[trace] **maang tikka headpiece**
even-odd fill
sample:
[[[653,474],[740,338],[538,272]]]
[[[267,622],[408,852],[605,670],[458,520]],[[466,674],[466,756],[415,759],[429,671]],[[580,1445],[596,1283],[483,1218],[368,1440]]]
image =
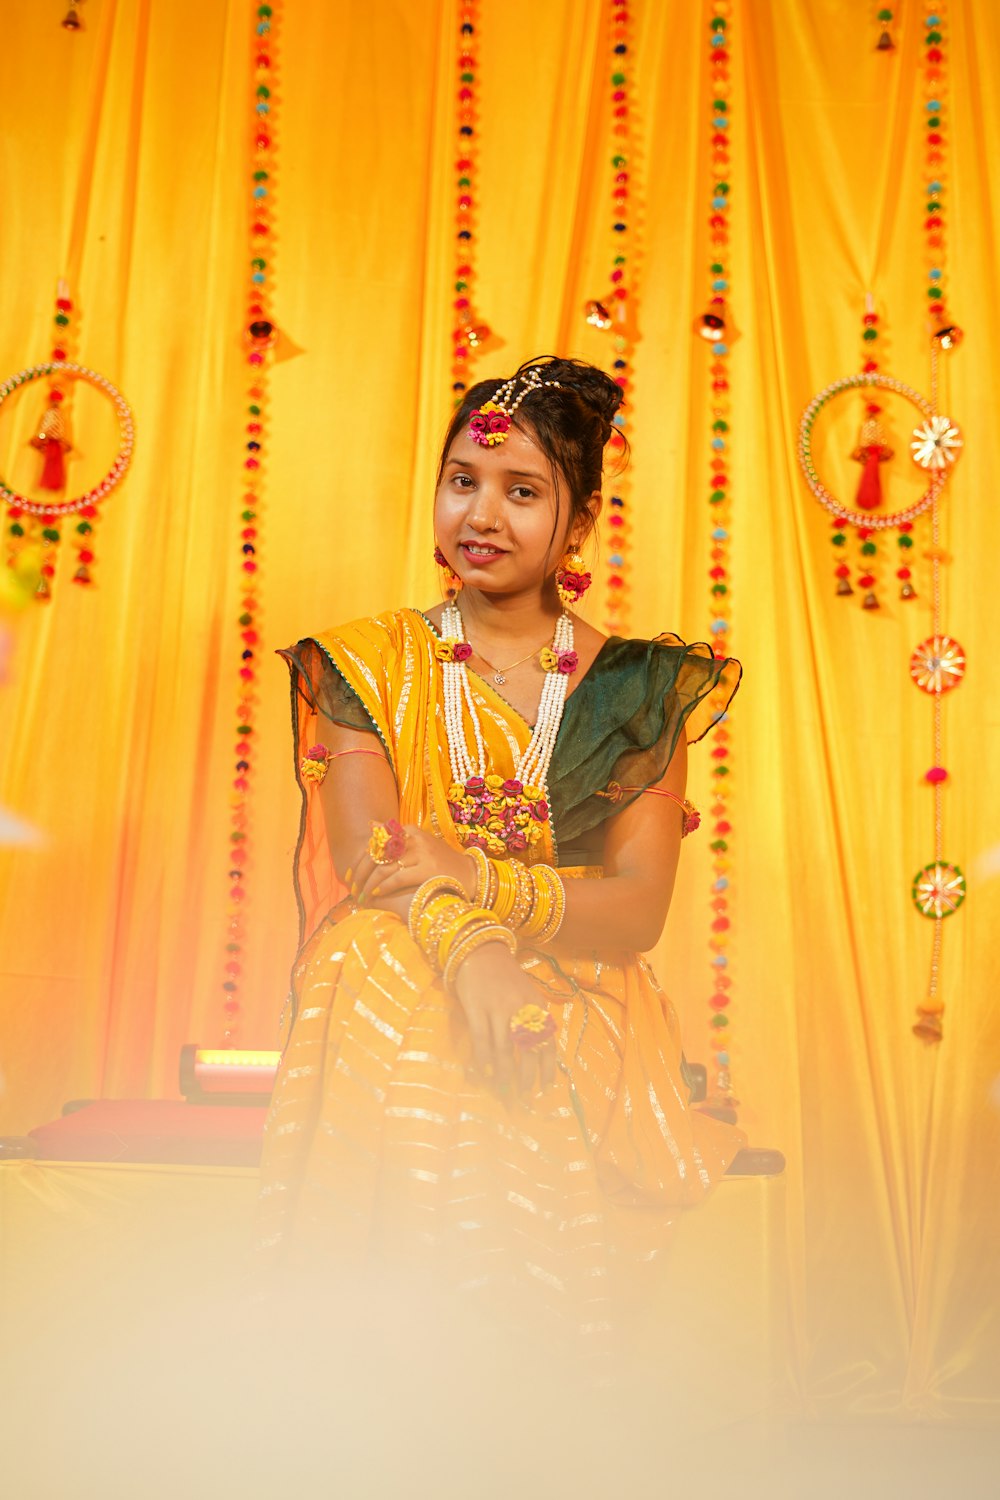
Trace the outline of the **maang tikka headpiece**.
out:
[[[471,413],[468,432],[471,439],[485,447],[491,447],[502,443],[508,435],[514,413],[529,393],[547,387],[559,387],[561,382],[543,380],[537,367],[531,367],[525,375],[515,375],[501,385],[490,400]],[[512,401],[514,391],[519,383],[524,387]]]

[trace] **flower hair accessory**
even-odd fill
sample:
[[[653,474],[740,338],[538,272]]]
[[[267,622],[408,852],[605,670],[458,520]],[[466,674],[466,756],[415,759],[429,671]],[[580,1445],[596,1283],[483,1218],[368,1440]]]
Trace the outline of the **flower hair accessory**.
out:
[[[510,416],[491,399],[472,412],[469,425],[469,436],[480,445],[488,447],[496,445],[505,440],[511,424]]]
[[[490,399],[471,413],[468,434],[472,440],[485,447],[492,447],[505,441],[511,427],[514,413],[529,393],[548,387],[559,387],[561,382],[543,380],[537,367],[532,367],[523,375],[515,375],[501,385]],[[513,395],[519,384],[523,387],[518,394]]]

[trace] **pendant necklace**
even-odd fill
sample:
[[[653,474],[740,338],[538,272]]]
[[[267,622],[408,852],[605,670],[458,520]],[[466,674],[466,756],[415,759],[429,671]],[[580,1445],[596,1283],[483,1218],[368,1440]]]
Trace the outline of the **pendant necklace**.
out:
[[[474,648],[481,661],[488,667],[493,674],[492,680],[499,685],[504,685],[506,681],[506,674],[518,666],[528,661],[542,650],[545,642],[535,648],[525,656],[504,668],[497,668],[476,648]]]

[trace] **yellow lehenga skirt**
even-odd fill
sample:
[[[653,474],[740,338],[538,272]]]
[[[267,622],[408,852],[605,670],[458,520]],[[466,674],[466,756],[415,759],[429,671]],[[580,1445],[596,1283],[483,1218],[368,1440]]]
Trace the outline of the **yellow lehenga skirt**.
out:
[[[334,1265],[341,1270],[425,1266],[451,1287],[510,1295],[585,1333],[608,1328],[621,1288],[666,1245],[676,1212],[701,1201],[743,1142],[737,1130],[688,1108],[675,1012],[643,957],[623,952],[521,951],[518,960],[558,1019],[556,1083],[537,1100],[504,1099],[473,1073],[471,1048],[461,1012],[397,916],[375,910],[354,910],[335,887],[319,815],[304,788],[305,812],[297,866],[306,935],[292,975],[293,1020],[267,1123],[262,1172],[262,1241],[266,1257],[287,1268]],[[457,839],[445,813],[449,773],[435,683],[432,630],[409,610],[390,617],[317,638],[323,655],[356,692],[388,752],[400,788],[401,818]],[[484,684],[476,686],[477,706],[495,765],[502,766],[529,730]],[[322,699],[315,670],[312,685],[295,685],[297,753],[313,742]],[[563,870],[563,875],[600,878],[599,869]]]

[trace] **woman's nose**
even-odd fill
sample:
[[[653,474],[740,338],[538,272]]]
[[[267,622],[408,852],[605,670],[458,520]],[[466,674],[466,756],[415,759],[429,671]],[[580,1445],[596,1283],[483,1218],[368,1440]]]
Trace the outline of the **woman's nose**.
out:
[[[499,516],[500,510],[498,500],[489,493],[488,489],[484,486],[479,489],[476,494],[467,516],[468,523],[476,529],[482,531],[499,530]]]

